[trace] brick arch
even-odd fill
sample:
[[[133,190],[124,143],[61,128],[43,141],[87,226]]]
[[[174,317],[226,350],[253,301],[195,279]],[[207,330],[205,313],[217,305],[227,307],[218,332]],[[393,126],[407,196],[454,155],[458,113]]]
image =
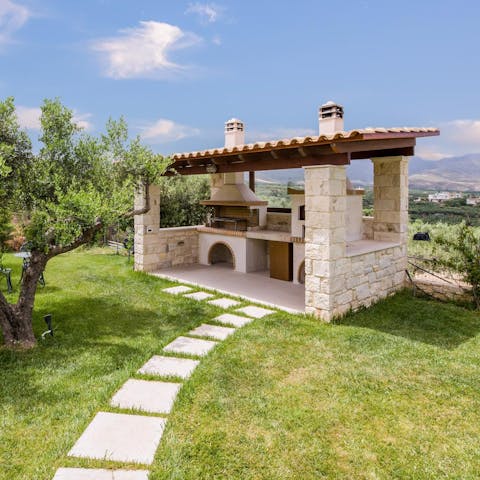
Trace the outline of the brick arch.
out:
[[[232,262],[232,269],[235,269],[236,263],[236,259],[234,251],[229,244],[223,241],[218,241],[213,244],[209,249],[208,254],[208,263],[211,265],[215,263],[221,263],[219,262],[213,262],[212,259],[212,254],[214,253],[214,249],[219,246],[227,247],[226,248],[230,254]]]
[[[303,260],[300,264],[298,268],[297,275],[297,280],[300,284],[304,284],[305,282],[305,260]]]

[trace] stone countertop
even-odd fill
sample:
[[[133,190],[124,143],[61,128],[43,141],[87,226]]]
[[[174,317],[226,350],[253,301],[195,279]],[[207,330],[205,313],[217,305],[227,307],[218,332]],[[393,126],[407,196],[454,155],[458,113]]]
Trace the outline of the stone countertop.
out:
[[[346,249],[346,256],[348,257],[365,254],[372,252],[378,251],[400,246],[400,244],[395,242],[390,242],[371,240],[359,240],[347,242]]]

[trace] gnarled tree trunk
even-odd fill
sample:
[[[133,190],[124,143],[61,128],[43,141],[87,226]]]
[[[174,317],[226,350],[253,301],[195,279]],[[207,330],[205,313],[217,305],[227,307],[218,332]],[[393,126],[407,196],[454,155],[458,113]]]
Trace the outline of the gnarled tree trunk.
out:
[[[0,322],[5,344],[10,347],[30,348],[36,345],[36,339],[33,332],[32,317],[35,295],[40,276],[45,268],[48,258],[45,253],[32,252],[32,256],[29,263],[29,267],[25,271],[23,276],[19,298],[17,304],[9,304],[0,291]]]

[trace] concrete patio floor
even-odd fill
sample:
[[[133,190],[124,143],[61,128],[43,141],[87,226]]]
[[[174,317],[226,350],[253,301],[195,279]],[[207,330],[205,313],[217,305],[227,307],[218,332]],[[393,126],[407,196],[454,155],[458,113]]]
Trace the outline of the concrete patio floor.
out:
[[[250,301],[274,307],[292,313],[304,313],[305,303],[305,292],[304,285],[299,285],[288,282],[270,278],[268,271],[248,273],[241,273],[233,271],[230,267],[223,264],[217,264],[209,266],[196,264],[187,266],[174,267],[151,273],[156,276],[193,285],[216,290],[220,292],[240,297]]]

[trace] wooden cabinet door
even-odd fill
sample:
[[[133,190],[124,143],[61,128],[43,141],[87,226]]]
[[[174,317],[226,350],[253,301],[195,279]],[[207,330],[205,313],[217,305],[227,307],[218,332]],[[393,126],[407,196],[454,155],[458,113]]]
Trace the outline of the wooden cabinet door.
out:
[[[270,266],[270,277],[281,280],[289,281],[293,280],[293,243],[284,242],[270,241],[269,244]]]

